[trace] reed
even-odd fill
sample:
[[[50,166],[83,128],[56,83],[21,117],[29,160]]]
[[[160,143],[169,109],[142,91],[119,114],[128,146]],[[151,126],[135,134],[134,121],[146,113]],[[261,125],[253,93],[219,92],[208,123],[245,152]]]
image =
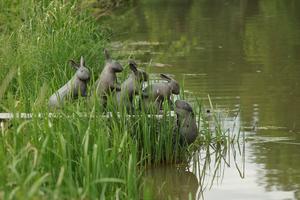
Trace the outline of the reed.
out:
[[[172,164],[180,162],[188,162],[200,148],[203,144],[207,144],[218,147],[227,146],[230,142],[225,135],[222,140],[214,139],[213,135],[224,134],[222,133],[214,133],[210,129],[201,128],[201,135],[196,142],[188,148],[179,145],[173,135],[175,118],[169,116],[170,109],[166,103],[164,107],[164,111],[161,118],[151,117],[142,110],[137,110],[130,118],[125,108],[120,108],[120,112],[114,112],[109,119],[101,117],[103,113],[91,110],[87,116],[80,115],[82,106],[86,104],[86,99],[79,99],[76,104],[66,104],[63,110],[57,111],[60,117],[54,118],[42,118],[34,117],[26,122],[20,119],[14,119],[10,122],[12,126],[2,132],[0,139],[1,143],[0,156],[3,165],[0,174],[0,191],[4,192],[5,198],[20,198],[25,196],[29,198],[48,198],[53,196],[59,199],[64,198],[98,198],[102,196],[108,198],[137,199],[142,195],[144,188],[141,188],[143,179],[141,179],[144,170],[150,165]],[[204,113],[198,112],[200,123],[206,123]],[[114,109],[112,101],[108,101],[108,109]],[[37,109],[33,111],[39,114],[42,110]]]

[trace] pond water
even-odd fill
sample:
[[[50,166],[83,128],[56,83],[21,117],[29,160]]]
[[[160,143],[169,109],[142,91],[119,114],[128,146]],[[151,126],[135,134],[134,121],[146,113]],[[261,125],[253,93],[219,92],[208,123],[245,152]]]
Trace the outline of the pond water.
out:
[[[212,147],[204,148],[199,155],[199,164],[187,166],[159,167],[149,171],[146,175],[154,187],[158,188],[157,199],[167,199],[168,195],[172,199],[189,199],[189,195],[195,199],[300,199],[300,11],[300,1],[295,0],[178,0],[142,0],[133,1],[132,5],[123,10],[114,13],[109,19],[109,23],[113,28],[113,40],[112,47],[116,54],[125,54],[134,58],[143,66],[147,66],[153,73],[167,73],[172,75],[184,85],[186,98],[199,97],[208,106],[208,93],[216,109],[228,114],[224,118],[225,125],[230,126],[235,123],[235,130],[241,129],[245,135],[246,143],[242,148],[235,146],[225,156],[221,162],[217,163],[213,153],[210,159],[206,159],[205,152],[214,152]],[[201,173],[206,166],[210,170],[205,170],[205,181]]]

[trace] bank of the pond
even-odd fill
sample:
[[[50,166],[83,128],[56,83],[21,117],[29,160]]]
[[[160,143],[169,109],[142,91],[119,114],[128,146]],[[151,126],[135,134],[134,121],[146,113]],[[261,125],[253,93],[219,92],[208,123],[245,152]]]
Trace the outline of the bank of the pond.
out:
[[[168,117],[168,112],[164,112],[161,119],[153,118],[142,112],[133,117],[128,118],[128,113],[122,110],[119,116],[113,114],[109,119],[99,117],[100,113],[87,106],[85,99],[80,99],[65,106],[58,114],[65,117],[53,118],[46,118],[34,117],[38,113],[44,113],[48,117],[47,104],[48,99],[54,91],[70,79],[74,72],[72,68],[68,66],[68,59],[79,60],[80,56],[84,56],[87,66],[93,71],[91,85],[103,66],[103,57],[102,52],[109,38],[109,31],[81,8],[77,1],[69,1],[65,3],[61,1],[13,1],[5,0],[0,2],[0,44],[0,72],[0,111],[13,113],[26,112],[34,113],[31,120],[14,119],[1,126],[0,145],[0,199],[96,199],[100,198],[115,199],[138,199],[142,197],[151,198],[151,194],[143,186],[142,176],[144,172],[145,166],[161,163],[171,163],[190,159],[201,143],[212,143],[222,145],[227,145],[231,142],[230,137],[223,132],[217,121],[214,137],[200,103],[196,103],[194,109],[201,125],[201,135],[195,144],[188,148],[182,148],[172,141],[174,128],[175,118]],[[90,114],[86,117],[82,117],[79,113],[84,111]],[[110,110],[115,109],[112,104]]]

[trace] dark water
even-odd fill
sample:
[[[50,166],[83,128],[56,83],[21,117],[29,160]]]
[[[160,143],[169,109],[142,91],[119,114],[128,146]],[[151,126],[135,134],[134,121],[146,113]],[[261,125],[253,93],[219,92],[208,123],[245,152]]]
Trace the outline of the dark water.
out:
[[[300,0],[162,0],[142,0],[134,2],[133,6],[112,16],[109,24],[114,27],[114,40],[112,48],[116,50],[116,54],[125,54],[134,58],[155,73],[168,73],[184,83],[186,97],[194,95],[201,98],[208,106],[207,97],[209,93],[215,108],[229,115],[223,119],[226,127],[236,123],[236,129],[242,129],[246,137],[245,154],[235,146],[218,165],[214,158],[208,159],[203,155],[199,155],[200,163],[198,167],[193,164],[183,167],[161,167],[148,172],[149,182],[159,189],[157,198],[166,199],[168,195],[173,199],[188,199],[189,194],[193,198],[202,199],[300,199]],[[206,175],[204,181],[201,174],[204,170]],[[213,151],[204,148],[202,152]],[[210,169],[203,170],[210,165]]]

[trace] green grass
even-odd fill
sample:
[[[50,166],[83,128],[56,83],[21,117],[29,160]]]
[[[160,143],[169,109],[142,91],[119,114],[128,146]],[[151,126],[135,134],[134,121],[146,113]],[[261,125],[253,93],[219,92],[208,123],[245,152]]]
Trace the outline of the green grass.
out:
[[[11,95],[13,99],[19,99],[17,110],[29,111],[34,104],[36,99],[48,96],[58,88],[67,82],[74,73],[74,71],[68,64],[68,59],[74,59],[78,61],[81,55],[85,58],[87,66],[91,69],[91,71],[97,74],[101,71],[103,64],[103,58],[102,53],[104,47],[107,43],[109,33],[106,28],[101,26],[95,22],[93,18],[83,11],[78,9],[76,2],[62,3],[64,1],[38,1],[30,0],[26,1],[16,0],[2,0],[1,8],[3,12],[7,12],[7,17],[2,20],[2,29],[0,37],[1,48],[0,49],[1,68],[0,80],[3,80],[10,69],[15,69],[17,72],[7,90],[8,96]],[[12,105],[5,105],[5,109],[11,109]],[[16,15],[13,19],[11,15],[12,10]],[[43,93],[43,97],[38,95]],[[17,25],[10,25],[15,23]]]
[[[1,0],[0,5],[0,32],[0,67],[1,71],[0,78],[0,112],[32,112],[35,116],[30,120],[15,119],[5,124],[10,128],[1,128],[0,143],[0,199],[98,199],[104,197],[108,199],[138,199],[143,196],[143,181],[142,177],[146,166],[167,163],[173,163],[190,159],[194,152],[203,144],[224,144],[230,141],[229,136],[224,133],[218,118],[213,118],[218,125],[213,135],[205,117],[201,102],[195,102],[195,111],[201,125],[201,135],[195,143],[188,148],[180,146],[172,141],[173,135],[174,119],[168,116],[169,110],[168,106],[164,105],[165,111],[161,120],[149,116],[142,111],[137,111],[133,117],[129,118],[126,109],[120,108],[118,117],[113,101],[108,101],[108,110],[114,111],[111,118],[103,118],[101,112],[92,105],[88,105],[84,97],[66,104],[64,108],[56,112],[60,116],[56,118],[38,118],[36,113],[48,113],[47,101],[51,94],[67,82],[74,73],[67,63],[69,59],[78,60],[83,55],[89,68],[93,71],[91,86],[103,66],[103,59],[102,52],[109,39],[109,32],[86,13],[78,7],[78,1],[41,1]],[[88,116],[82,116],[83,111]]]
[[[200,147],[209,145],[226,146],[231,143],[226,135],[212,137],[212,131],[208,128],[201,129],[201,135],[195,143],[188,148],[176,144],[172,141],[174,118],[169,118],[167,110],[161,119],[150,117],[143,112],[137,112],[134,117],[128,118],[126,111],[120,112],[118,117],[114,112],[111,118],[102,117],[102,113],[90,111],[88,115],[83,117],[77,105],[68,104],[64,110],[58,112],[60,117],[54,118],[35,118],[27,121],[16,119],[11,121],[12,127],[8,129],[3,130],[0,139],[1,144],[0,155],[2,171],[0,173],[0,189],[7,199],[12,198],[22,199],[22,197],[35,198],[46,198],[57,197],[57,199],[94,199],[104,196],[108,199],[113,199],[117,196],[121,199],[139,199],[145,190],[142,177],[145,169],[150,165],[170,164],[189,161]],[[197,116],[200,117],[201,123],[205,121],[205,115],[201,112],[197,112]],[[77,102],[84,104],[84,100]],[[42,112],[40,109],[35,112]]]

